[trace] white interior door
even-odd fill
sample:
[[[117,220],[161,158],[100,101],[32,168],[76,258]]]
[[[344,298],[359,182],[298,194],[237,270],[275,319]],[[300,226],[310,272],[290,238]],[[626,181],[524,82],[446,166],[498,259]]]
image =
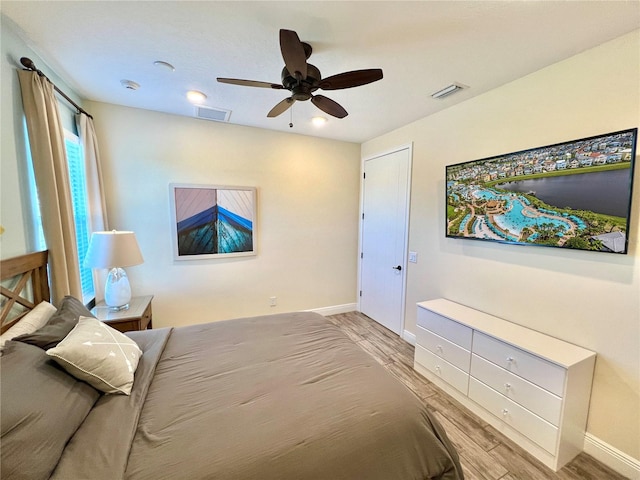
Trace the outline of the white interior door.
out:
[[[406,273],[406,258],[409,200],[410,170],[411,151],[409,147],[364,161],[363,196],[363,212],[361,234],[360,293],[360,311],[397,334],[402,335],[404,319],[404,297]]]

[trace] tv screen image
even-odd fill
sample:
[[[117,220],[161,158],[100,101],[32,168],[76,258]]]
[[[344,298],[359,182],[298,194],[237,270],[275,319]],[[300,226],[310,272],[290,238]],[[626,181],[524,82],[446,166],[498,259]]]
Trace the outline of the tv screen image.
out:
[[[446,236],[524,245],[547,246],[623,254],[627,253],[634,167],[638,128],[627,130],[446,166]]]

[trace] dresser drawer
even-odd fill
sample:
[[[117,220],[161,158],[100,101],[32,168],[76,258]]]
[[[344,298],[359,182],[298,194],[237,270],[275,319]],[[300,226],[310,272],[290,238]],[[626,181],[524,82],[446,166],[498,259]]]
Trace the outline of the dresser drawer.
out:
[[[415,352],[415,361],[452,386],[461,392],[466,395],[468,390],[468,386],[469,374],[461,370],[444,360],[419,345],[416,345]]]
[[[416,340],[417,344],[423,347],[467,373],[469,372],[471,356],[471,353],[467,350],[434,333],[431,332],[418,325],[417,328]]]
[[[418,308],[417,317],[417,324],[422,327],[458,345],[467,350],[471,350],[473,330],[466,326],[430,311],[423,308]]]
[[[563,396],[566,371],[562,367],[513,346],[479,332],[475,330],[473,341],[473,352],[495,364],[561,397]]]
[[[516,430],[524,435],[548,452],[555,455],[558,438],[558,429],[554,426],[529,411],[523,407],[505,397],[472,377],[469,383],[469,396],[472,400]]]
[[[559,426],[562,407],[562,399],[542,388],[474,354],[471,359],[471,375],[478,380],[554,425]]]

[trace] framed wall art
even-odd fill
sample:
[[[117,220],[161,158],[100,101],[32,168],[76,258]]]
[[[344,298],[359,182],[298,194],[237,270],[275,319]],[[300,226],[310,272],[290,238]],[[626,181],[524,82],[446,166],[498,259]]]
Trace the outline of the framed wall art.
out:
[[[170,184],[170,191],[174,260],[189,260],[239,256],[256,255],[256,187],[217,186],[184,184]]]

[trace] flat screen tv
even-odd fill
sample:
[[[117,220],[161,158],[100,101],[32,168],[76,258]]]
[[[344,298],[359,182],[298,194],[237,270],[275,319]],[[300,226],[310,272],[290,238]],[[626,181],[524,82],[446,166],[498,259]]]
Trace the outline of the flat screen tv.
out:
[[[446,237],[481,240],[524,245],[546,246],[622,254],[627,254],[634,168],[638,128],[627,130],[446,166]]]

